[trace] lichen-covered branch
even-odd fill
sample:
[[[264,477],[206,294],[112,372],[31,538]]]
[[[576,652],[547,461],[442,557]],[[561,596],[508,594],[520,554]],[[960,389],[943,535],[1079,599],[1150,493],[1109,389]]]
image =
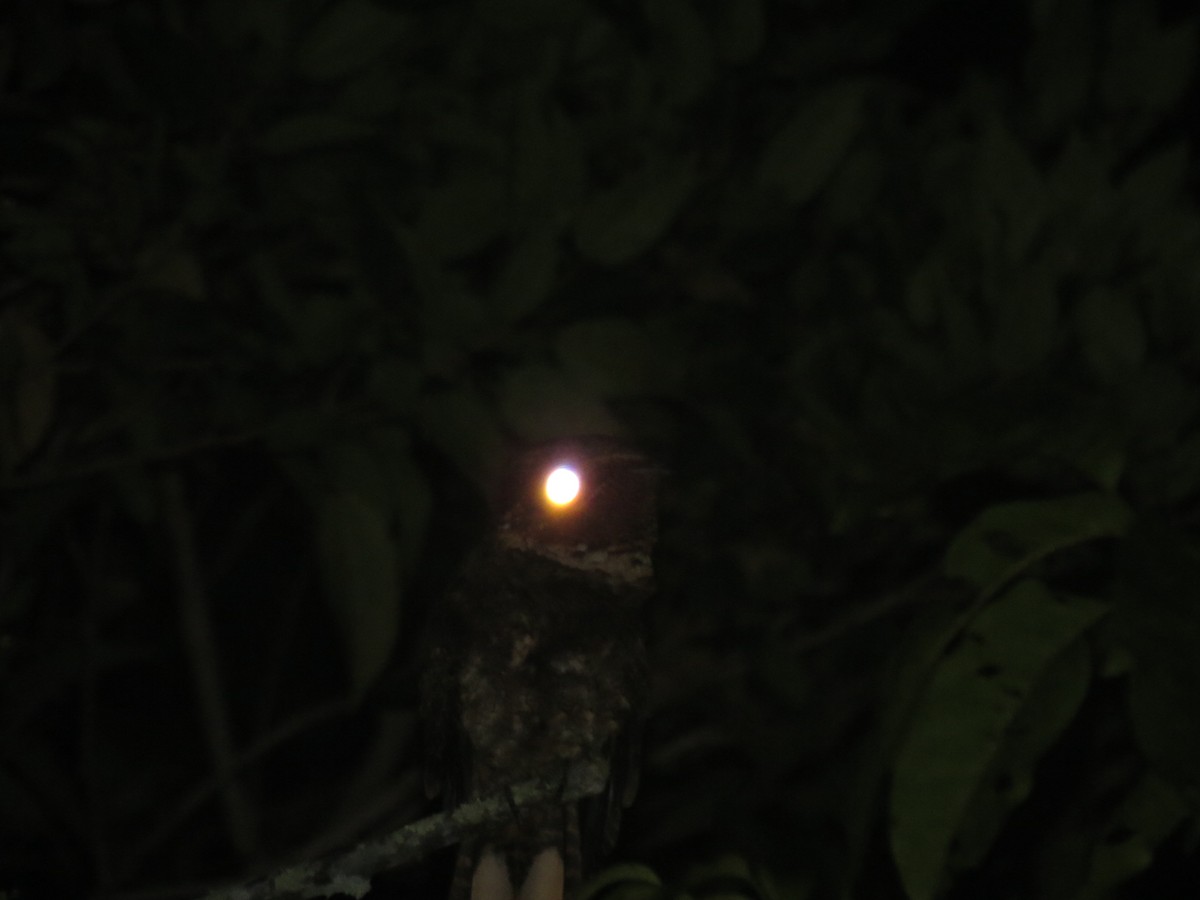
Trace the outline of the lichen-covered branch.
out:
[[[369,890],[371,876],[416,861],[477,831],[501,824],[513,815],[513,810],[549,800],[572,802],[604,791],[608,776],[608,766],[602,763],[575,763],[565,772],[565,778],[553,776],[523,782],[504,792],[464,804],[451,811],[427,817],[385,836],[365,842],[345,852],[325,859],[297,864],[256,880],[210,892],[203,900],[295,900],[341,894],[360,899]]]

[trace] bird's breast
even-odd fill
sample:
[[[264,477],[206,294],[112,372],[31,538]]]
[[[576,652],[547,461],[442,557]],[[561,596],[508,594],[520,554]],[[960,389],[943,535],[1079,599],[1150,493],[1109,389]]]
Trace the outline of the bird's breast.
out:
[[[547,650],[530,634],[517,634],[505,646],[469,654],[459,677],[459,690],[463,725],[481,772],[505,772],[507,781],[543,774],[548,766],[603,752],[617,732],[631,705],[620,684],[612,677],[615,648],[612,641],[600,642],[586,648]]]

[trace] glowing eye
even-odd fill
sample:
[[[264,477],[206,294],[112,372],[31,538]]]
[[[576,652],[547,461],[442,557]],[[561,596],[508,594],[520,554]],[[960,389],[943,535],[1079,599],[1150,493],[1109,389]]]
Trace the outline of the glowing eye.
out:
[[[571,504],[577,497],[580,490],[580,479],[576,472],[567,466],[560,466],[551,471],[545,480],[544,487],[545,496],[552,505],[561,507]]]

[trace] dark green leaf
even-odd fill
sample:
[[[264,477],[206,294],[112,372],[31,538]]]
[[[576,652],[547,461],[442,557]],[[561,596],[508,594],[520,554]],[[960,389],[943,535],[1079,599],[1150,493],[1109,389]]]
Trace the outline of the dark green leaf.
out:
[[[70,38],[61,7],[55,3],[21,4],[15,8],[16,68],[20,87],[23,92],[35,93],[51,87],[66,75],[72,65],[75,42]]]
[[[665,895],[662,884],[655,872],[647,866],[630,863],[607,867],[589,880],[581,892],[579,900],[613,900],[626,897],[641,900],[654,900]]]
[[[411,438],[407,430],[397,427],[380,427],[373,430],[365,437],[373,462],[378,461],[380,488],[396,523],[396,542],[400,559],[406,572],[411,572],[419,562],[419,554],[424,547],[424,537],[432,509],[433,497],[429,481],[414,458]]]
[[[200,263],[192,249],[176,240],[169,240],[146,248],[138,260],[139,273],[137,281],[143,287],[169,293],[192,300],[204,299],[205,293],[205,279]]]
[[[1154,9],[1141,4],[1125,2],[1110,6],[1108,26],[1111,54],[1100,74],[1101,95],[1108,108],[1116,112],[1138,111],[1144,114],[1159,114],[1177,102],[1183,94],[1195,69],[1198,26],[1194,20],[1186,20],[1169,27],[1159,27]]]
[[[760,894],[758,875],[743,856],[727,855],[709,863],[696,866],[688,872],[685,882],[690,894],[699,900],[759,900]]]
[[[327,6],[325,14],[316,20],[302,39],[297,50],[296,65],[301,73],[315,80],[333,80],[363,69],[400,41],[410,28],[408,18],[368,0],[342,0]]]
[[[0,317],[0,471],[8,472],[36,449],[45,436],[54,418],[58,380],[54,351],[45,335],[33,322],[22,319],[14,311]]]
[[[1084,642],[1076,641],[1051,662],[1031,686],[1029,696],[1007,729],[986,772],[982,776],[966,809],[950,855],[951,867],[960,870],[974,867],[982,861],[1011,812],[1027,798],[1033,787],[1036,766],[1074,718],[1087,693],[1091,678],[1090,650]]]
[[[423,393],[418,409],[421,436],[430,442],[449,458],[466,474],[484,477],[489,470],[488,466],[503,456],[504,443],[495,405],[469,385],[459,384],[448,388],[428,389]]]
[[[977,144],[976,176],[979,193],[996,217],[999,230],[997,251],[1004,263],[1019,263],[1029,256],[1045,217],[1045,188],[1044,181],[1029,152],[1010,130],[998,121],[991,121]]]
[[[1189,813],[1188,805],[1176,790],[1152,773],[1146,773],[1110,815],[1100,843],[1093,850],[1085,883],[1072,900],[1103,900],[1112,896],[1119,886],[1146,870],[1154,860],[1157,850],[1183,822]]]
[[[575,241],[581,253],[593,261],[607,265],[615,265],[632,260],[643,253],[663,235],[697,185],[698,175],[694,160],[661,160],[615,187],[599,191],[586,201],[574,225]]]
[[[1194,713],[1196,699],[1200,694],[1200,605],[1197,601],[1197,587],[1200,583],[1200,550],[1192,539],[1166,526],[1143,524],[1124,545],[1121,586],[1118,608],[1119,632],[1133,658],[1130,704],[1135,733],[1147,757],[1165,777],[1192,790],[1200,786],[1200,719]]]
[[[542,305],[553,289],[561,254],[561,236],[553,231],[538,231],[524,235],[511,252],[500,270],[492,287],[491,302],[508,320],[519,319]]]
[[[316,541],[327,593],[335,616],[341,625],[353,694],[359,695],[369,687],[386,665],[398,633],[400,618],[400,596],[397,554],[384,512],[377,503],[351,490],[334,489],[320,493],[315,502]]]
[[[662,81],[663,100],[668,105],[686,105],[695,101],[708,85],[714,74],[714,66],[712,42],[704,21],[687,0],[647,0],[645,7],[648,23],[661,33],[654,59]]]
[[[1142,162],[1127,175],[1118,188],[1122,199],[1137,213],[1150,217],[1162,215],[1179,203],[1192,157],[1190,146],[1184,141],[1177,141]]]
[[[567,219],[572,208],[585,194],[587,174],[583,143],[575,123],[565,116],[547,110],[547,100],[544,90],[539,85],[526,87],[521,93],[513,139],[513,159],[510,191],[514,210],[536,230],[546,230],[551,226],[556,228]]]
[[[1078,118],[1088,98],[1094,64],[1094,6],[1087,0],[1036,0],[1031,11],[1034,28],[1034,39],[1025,60],[1025,82],[1030,88],[1032,104],[1039,125],[1044,133],[1057,136],[1075,129]]]
[[[908,896],[914,900],[929,900],[943,883],[952,842],[970,815],[970,801],[980,790],[1017,718],[1029,700],[1034,685],[1050,671],[1057,657],[1108,610],[1106,605],[1089,599],[1056,597],[1037,581],[1022,581],[978,615],[956,647],[939,663],[920,701],[895,765],[890,804],[892,821],[891,834],[894,857]]]
[[[716,53],[721,59],[734,63],[746,63],[759,52],[765,39],[765,17],[762,0],[730,0],[712,7],[716,20],[712,32]]]
[[[840,82],[808,99],[793,115],[790,121],[773,136],[765,148],[758,170],[758,181],[763,187],[780,191],[789,202],[799,204],[811,199],[823,186],[837,165],[841,163],[862,126],[862,108],[867,89],[865,84],[853,82]]]
[[[455,175],[432,191],[426,198],[415,229],[427,247],[440,259],[457,259],[480,250],[505,231],[509,224],[510,206],[502,172],[481,168],[460,169]]]
[[[610,397],[626,394],[669,393],[680,380],[679,366],[675,359],[676,347],[664,338],[656,341],[645,327],[628,319],[607,318],[582,321],[569,326],[561,332],[556,343],[557,355],[566,373],[580,386],[593,395]]]
[[[1105,493],[1085,493],[1051,500],[1025,501],[997,505],[984,511],[955,538],[947,550],[943,563],[943,571],[948,577],[964,579],[983,592],[995,591],[1050,554],[1087,541],[1123,534],[1130,521],[1130,511],[1116,495]]]
[[[581,390],[559,369],[536,364],[530,364],[512,373],[502,384],[499,401],[501,413],[517,432],[528,439],[539,440],[571,434],[614,433],[618,425],[602,402]]]
[[[993,314],[993,331],[991,345],[993,365],[1003,375],[1016,375],[1034,370],[1044,363],[1052,351],[1055,341],[1059,306],[1057,289],[1053,274],[1044,267],[1026,269],[1002,290],[990,291]]]
[[[1083,356],[1098,379],[1106,383],[1115,383],[1125,378],[1143,362],[1147,348],[1147,337],[1142,318],[1134,302],[1124,293],[1098,287],[1089,292],[1076,306],[1075,317]]]
[[[266,129],[258,138],[257,145],[265,154],[280,155],[308,151],[334,145],[357,142],[371,137],[375,130],[370,124],[333,114],[319,113],[303,113],[281,120]]]

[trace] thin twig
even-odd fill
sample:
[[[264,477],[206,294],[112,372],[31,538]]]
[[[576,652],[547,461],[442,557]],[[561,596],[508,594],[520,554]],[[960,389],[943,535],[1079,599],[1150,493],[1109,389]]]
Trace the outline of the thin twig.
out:
[[[235,848],[244,856],[251,855],[255,845],[253,812],[240,787],[237,777],[238,756],[233,738],[231,721],[218,664],[219,656],[209,614],[209,607],[180,476],[172,472],[163,474],[160,479],[165,522],[173,554],[179,606],[180,624],[196,690],[202,728],[220,787],[230,838]]]
[[[243,430],[198,437],[148,451],[117,453],[98,457],[86,462],[53,470],[37,472],[0,481],[0,494],[35,489],[67,483],[123,469],[139,468],[177,461],[213,450],[238,447],[269,439],[277,425],[276,421],[268,420],[247,427]],[[396,417],[386,412],[373,411],[368,414],[350,416],[342,420],[329,422],[323,434],[329,438],[348,433],[353,434],[378,425],[393,423]]]
[[[151,856],[192,819],[221,788],[223,782],[221,776],[214,773],[191,789],[174,806],[150,828],[145,839],[135,846],[123,861],[123,880],[127,880]],[[280,724],[241,751],[234,764],[235,774],[266,756],[279,747],[316,726],[347,715],[355,708],[350,700],[340,699],[324,705],[307,710]]]
[[[265,427],[256,427],[244,431],[199,438],[152,451],[140,453],[125,453],[103,456],[75,466],[7,480],[0,484],[0,492],[11,492],[34,489],[66,483],[121,469],[140,467],[173,461],[210,450],[243,445],[262,439],[269,430]]]
[[[913,582],[900,589],[864,603],[819,630],[805,635],[792,648],[799,653],[809,653],[834,643],[853,633],[869,626],[908,606],[927,602],[933,589],[938,583],[937,573],[930,573],[919,577]]]

